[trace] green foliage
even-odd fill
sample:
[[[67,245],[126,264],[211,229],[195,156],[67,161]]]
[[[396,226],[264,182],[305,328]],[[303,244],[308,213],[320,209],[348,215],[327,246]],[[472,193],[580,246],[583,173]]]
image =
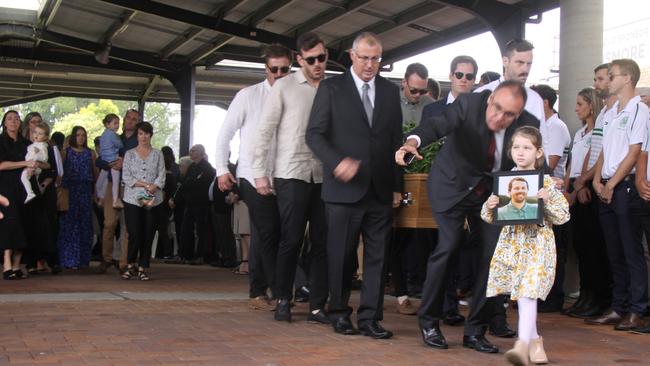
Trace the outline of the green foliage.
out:
[[[102,122],[105,115],[111,113],[119,114],[119,110],[113,101],[104,99],[100,99],[97,103],[90,103],[85,107],[81,107],[77,113],[68,114],[55,123],[52,132],[59,131],[68,136],[71,132],[73,127],[78,125],[83,127],[87,130],[88,144],[90,148],[94,148],[93,138],[101,135],[104,130]]]
[[[159,149],[166,145],[170,146],[178,154],[180,135],[180,109],[178,105],[166,103],[147,103],[145,109],[144,120],[149,122],[153,125],[154,131],[154,135],[152,139],[152,145]]]
[[[415,160],[408,166],[403,168],[405,173],[429,173],[432,163],[437,155],[442,145],[442,141],[437,141],[427,146],[419,149],[419,153],[423,156],[423,160]],[[406,122],[403,127],[404,136],[408,136],[409,132],[415,128],[416,126],[414,122]]]

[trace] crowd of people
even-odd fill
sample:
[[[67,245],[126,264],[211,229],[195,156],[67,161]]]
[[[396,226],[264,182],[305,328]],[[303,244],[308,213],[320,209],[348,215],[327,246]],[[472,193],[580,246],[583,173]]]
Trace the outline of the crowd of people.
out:
[[[295,53],[280,44],[269,45],[264,55],[266,80],[238,91],[230,105],[218,136],[214,169],[207,160],[203,146],[195,144],[177,165],[171,148],[152,148],[153,125],[140,121],[139,111],[129,110],[123,118],[122,135],[117,135],[119,116],[109,115],[104,119],[105,133],[94,142],[99,155],[87,148],[86,130],[76,126],[68,137],[49,135],[49,128],[36,112],[28,114],[23,123],[15,110],[4,113],[0,138],[0,193],[10,201],[0,222],[0,244],[4,252],[4,279],[22,279],[48,265],[53,273],[88,266],[91,254],[93,210],[102,223],[100,272],[107,272],[117,258],[121,278],[149,280],[150,257],[159,256],[173,263],[213,263],[249,276],[250,307],[273,312],[275,321],[292,321],[292,301],[309,301],[308,321],[332,326],[335,332],[346,335],[361,334],[382,340],[394,334],[381,325],[386,290],[397,298],[397,313],[416,316],[423,342],[432,348],[449,348],[439,322],[452,326],[465,324],[462,346],[491,354],[499,351],[484,335],[519,338],[505,356],[514,365],[549,362],[537,326],[537,312],[559,312],[595,325],[609,325],[620,331],[650,332],[644,317],[648,304],[648,278],[642,238],[650,233],[649,110],[647,93],[635,89],[641,73],[635,61],[623,58],[594,68],[594,86],[586,86],[576,94],[575,112],[582,125],[573,138],[555,110],[557,92],[548,85],[525,86],[533,61],[533,44],[518,38],[504,46],[502,75],[492,71],[480,75],[476,60],[463,54],[451,60],[449,72],[450,92],[440,100],[440,86],[421,63],[409,64],[400,86],[379,75],[382,53],[382,41],[371,32],[357,35],[349,52],[353,64],[345,73],[325,78],[328,51],[319,35],[309,32],[298,37]],[[443,144],[432,166],[426,188],[438,230],[393,228],[393,216],[402,202],[403,168],[414,159],[422,159],[421,149],[438,140]],[[544,176],[531,205],[526,205],[528,182],[521,177],[507,190],[515,192],[506,202],[493,192],[493,174],[507,171],[537,171]],[[564,270],[570,245],[576,252],[580,278],[580,296],[565,308]],[[517,331],[505,321],[508,301],[516,301],[519,317]],[[356,285],[361,289],[354,327],[349,297]],[[230,164],[230,142],[239,133],[238,164]],[[171,221],[176,226],[178,253],[168,234]],[[497,225],[496,214],[515,220],[512,224]],[[463,300],[471,308],[466,319],[458,310]],[[241,238],[241,257],[237,259],[234,236]],[[157,251],[151,254],[155,231],[159,231]],[[291,73],[294,57],[300,69]],[[537,222],[527,221],[540,212]]]

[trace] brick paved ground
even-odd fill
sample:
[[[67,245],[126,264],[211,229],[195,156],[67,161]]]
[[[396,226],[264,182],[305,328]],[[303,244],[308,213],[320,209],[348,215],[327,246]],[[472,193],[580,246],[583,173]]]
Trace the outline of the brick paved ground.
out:
[[[40,275],[23,281],[3,281],[0,285],[0,365],[341,365],[503,365],[503,355],[484,355],[460,347],[462,328],[443,327],[451,348],[445,351],[426,348],[419,338],[415,318],[395,314],[395,300],[387,298],[384,326],[397,334],[393,339],[378,341],[359,336],[342,336],[334,334],[329,327],[305,323],[307,308],[299,303],[294,310],[294,322],[290,324],[272,321],[272,313],[248,310],[246,299],[246,277],[232,275],[226,270],[207,267],[153,265],[151,283],[119,280],[115,272],[105,275],[94,275],[88,271],[66,272],[61,276]],[[553,365],[650,365],[650,337],[617,332],[608,327],[590,327],[577,320],[557,315],[541,314],[540,327]],[[510,348],[512,340],[491,338],[503,350]],[[516,312],[509,311],[511,323],[516,324]],[[232,300],[200,300],[207,297],[224,298]]]

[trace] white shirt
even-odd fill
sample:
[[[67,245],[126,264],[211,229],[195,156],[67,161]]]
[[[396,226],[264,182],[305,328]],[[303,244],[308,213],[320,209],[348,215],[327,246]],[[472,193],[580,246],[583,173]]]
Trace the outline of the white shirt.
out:
[[[606,105],[601,111],[596,119],[594,128],[592,132],[591,142],[590,146],[591,150],[588,164],[587,169],[591,169],[597,162],[600,154],[602,150],[603,130],[604,117],[608,110]]]
[[[451,91],[448,94],[446,104],[449,105],[447,104],[452,104],[455,100],[456,99],[453,95]]]
[[[542,98],[540,97],[538,93],[528,87],[525,87],[527,94],[527,100],[525,106],[525,110],[527,111],[537,118],[540,122],[545,121],[544,106]],[[494,91],[500,83],[505,80],[503,76],[501,76],[500,79],[487,84],[474,90],[475,93],[481,92],[485,90],[489,90]]]
[[[584,161],[585,157],[591,146],[592,136],[594,129],[588,132],[585,132],[588,125],[584,125],[581,129],[577,131],[574,137],[571,152],[571,158],[569,176],[571,178],[576,178],[580,176],[582,172],[582,168]]]
[[[561,157],[552,173],[553,177],[564,178],[566,170],[566,164],[568,159],[568,155],[571,147],[571,139],[568,127],[558,116],[555,112],[549,119],[542,122],[540,122],[540,132],[542,136],[543,146],[547,163],[550,155]]]
[[[245,179],[254,186],[254,175],[252,170],[253,148],[254,138],[257,132],[257,127],[264,105],[267,96],[271,88],[269,80],[264,81],[245,88],[238,92],[230,105],[217,138],[216,157],[215,163],[217,177],[229,173],[228,166],[228,153],[230,149],[229,145],[236,132],[240,131],[239,157],[236,174],[239,179]],[[272,170],[275,153],[275,138],[273,138],[268,149],[266,177],[272,176]]]
[[[357,76],[351,67],[350,70],[352,76],[358,92],[359,92],[360,98],[362,98],[363,92],[363,86],[365,83],[369,84],[368,94],[371,104],[374,109],[375,103],[375,95],[376,91],[375,84],[375,76],[369,81],[365,82]]]
[[[649,115],[648,108],[641,100],[638,95],[630,100],[622,111],[617,113],[619,101],[607,112],[604,118],[603,143],[603,167],[601,173],[602,179],[609,179],[614,176],[621,163],[628,154],[630,145],[643,144],[646,139],[646,132]],[[634,168],[629,172],[634,174]]]
[[[262,178],[267,170],[268,143],[275,137],[277,141],[276,155],[273,164],[273,177],[285,179],[297,179],[309,183],[322,183],[323,177],[323,170],[322,163],[315,156],[307,145],[305,138],[308,123],[317,88],[309,84],[302,69],[276,81],[267,97],[262,114],[257,125],[257,132],[254,137],[253,150],[252,169],[254,178]]]

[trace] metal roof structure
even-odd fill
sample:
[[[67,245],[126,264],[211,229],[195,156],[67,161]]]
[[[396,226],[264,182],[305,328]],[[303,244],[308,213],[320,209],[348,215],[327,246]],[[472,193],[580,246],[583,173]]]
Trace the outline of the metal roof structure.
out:
[[[326,43],[330,56],[329,70],[344,70],[350,62],[347,52],[355,35],[363,31],[372,31],[381,37],[384,47],[382,66],[389,68],[393,62],[488,31],[492,32],[501,48],[510,38],[523,37],[525,23],[539,20],[543,12],[559,6],[559,0],[299,0],[43,0],[38,12],[0,8],[0,106],[7,106],[59,96],[87,97],[134,100],[181,103],[182,126],[181,141],[189,137],[192,111],[194,103],[226,106],[239,89],[264,79],[264,69],[223,66],[223,60],[260,62],[261,47],[276,41],[294,49],[296,36],[309,31],[316,31]]]

